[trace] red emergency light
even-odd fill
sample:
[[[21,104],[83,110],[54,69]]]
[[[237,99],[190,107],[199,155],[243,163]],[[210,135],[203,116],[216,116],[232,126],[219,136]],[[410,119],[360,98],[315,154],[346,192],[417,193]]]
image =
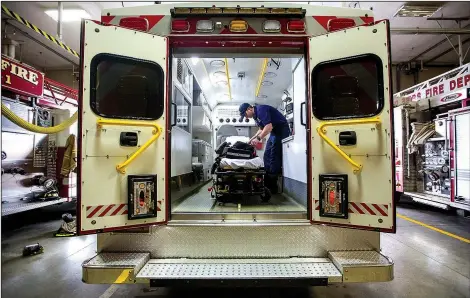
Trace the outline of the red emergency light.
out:
[[[147,32],[149,28],[149,24],[147,19],[146,18],[138,17],[125,17],[120,20],[119,25],[120,26],[125,28],[132,29],[140,31]]]
[[[287,31],[293,33],[301,33],[305,32],[305,24],[303,21],[299,20],[292,20],[294,21],[289,21],[287,25]]]
[[[174,32],[188,32],[190,27],[189,22],[185,20],[173,20],[171,24],[171,30]]]
[[[354,19],[346,18],[335,18],[337,19],[332,19],[328,21],[327,26],[327,30],[330,32],[336,31],[348,28],[354,27],[356,24]]]

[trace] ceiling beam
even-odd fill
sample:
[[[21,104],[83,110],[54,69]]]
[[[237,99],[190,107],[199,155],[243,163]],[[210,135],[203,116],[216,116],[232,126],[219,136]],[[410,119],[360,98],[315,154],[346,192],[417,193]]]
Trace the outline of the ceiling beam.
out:
[[[23,35],[28,38],[39,44],[48,50],[52,52],[66,61],[69,62],[74,65],[77,66],[79,65],[79,59],[71,55],[68,57],[69,56],[67,52],[63,51],[63,49],[57,46],[57,51],[52,45],[52,43],[48,42],[44,42],[45,38],[44,38],[40,35],[33,31],[31,31],[35,33],[32,34],[28,33],[25,29],[26,27],[19,25],[15,22],[8,20],[7,19],[6,23],[14,28]],[[67,53],[67,55],[64,54]]]
[[[391,28],[390,30],[392,34],[433,34],[437,35],[444,34],[456,34],[461,35],[466,34],[470,34],[470,29],[450,28],[397,28]]]
[[[439,46],[447,41],[447,38],[446,38],[442,40],[428,48],[414,57],[409,60],[408,61],[408,62],[412,62],[417,60],[420,57],[426,54]],[[463,28],[466,29],[470,28],[470,24],[466,26]],[[449,35],[448,37],[449,39],[455,36],[456,35]]]
[[[435,56],[431,58],[424,62],[426,65],[431,62],[441,57],[454,50],[454,47],[456,47],[459,45],[451,45],[453,46],[449,48],[443,52],[442,52]],[[467,40],[462,41],[462,45],[468,43],[470,40],[470,38],[465,39]]]

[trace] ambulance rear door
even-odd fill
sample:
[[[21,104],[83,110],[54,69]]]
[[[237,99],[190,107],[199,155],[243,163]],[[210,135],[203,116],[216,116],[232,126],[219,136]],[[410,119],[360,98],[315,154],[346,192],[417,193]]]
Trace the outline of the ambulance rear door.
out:
[[[85,234],[112,231],[165,223],[167,219],[166,182],[168,175],[166,163],[168,156],[166,137],[167,125],[167,51],[168,47],[166,38],[116,26],[102,25],[94,21],[84,20],[82,24],[81,41],[81,81],[78,149],[78,234]]]
[[[310,38],[309,44],[310,94],[311,99],[308,109],[310,148],[309,162],[311,210],[311,220],[313,224],[321,224],[344,227],[389,232],[395,232],[394,179],[394,151],[391,85],[389,25],[388,21],[381,21],[370,25],[349,28]]]

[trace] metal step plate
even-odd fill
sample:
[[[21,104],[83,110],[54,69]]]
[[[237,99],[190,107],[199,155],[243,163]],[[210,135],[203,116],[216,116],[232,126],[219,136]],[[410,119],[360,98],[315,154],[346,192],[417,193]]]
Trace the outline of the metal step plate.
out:
[[[57,200],[52,200],[41,202],[43,201],[37,202],[29,202],[9,201],[6,202],[1,205],[2,211],[2,216],[5,216],[18,213],[27,211],[39,208],[50,206],[61,203],[67,202],[70,200],[67,198],[62,198]]]
[[[86,283],[97,284],[130,283],[134,283],[136,273],[140,271],[145,264],[150,260],[150,253],[101,253],[84,262],[82,266],[83,281]]]
[[[339,251],[337,252],[329,252],[328,256],[333,262],[343,275],[343,282],[384,282],[393,280],[393,261],[389,258],[376,251]]]
[[[330,283],[342,281],[342,276],[340,272],[330,260],[322,258],[317,260],[313,259],[304,260],[300,259],[294,259],[250,260],[246,259],[232,260],[191,260],[187,261],[181,260],[150,260],[135,277],[139,280],[150,280],[151,286],[176,285],[238,285],[249,286],[272,285],[290,285],[294,286],[307,285],[326,285]]]

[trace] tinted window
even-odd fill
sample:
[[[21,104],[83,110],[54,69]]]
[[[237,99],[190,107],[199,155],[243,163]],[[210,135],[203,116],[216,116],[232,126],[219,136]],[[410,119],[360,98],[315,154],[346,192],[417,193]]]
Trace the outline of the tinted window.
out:
[[[368,55],[364,56],[350,58],[319,64],[312,72],[312,106],[314,115],[321,120],[354,118],[374,116],[380,112],[384,104],[383,75],[381,59],[374,55]]]
[[[104,117],[113,118],[138,119],[154,120],[159,118],[163,115],[164,99],[164,74],[162,68],[156,63],[131,58],[123,57],[107,54],[100,54],[93,58],[91,64],[91,95],[90,102],[92,110],[97,114]]]

